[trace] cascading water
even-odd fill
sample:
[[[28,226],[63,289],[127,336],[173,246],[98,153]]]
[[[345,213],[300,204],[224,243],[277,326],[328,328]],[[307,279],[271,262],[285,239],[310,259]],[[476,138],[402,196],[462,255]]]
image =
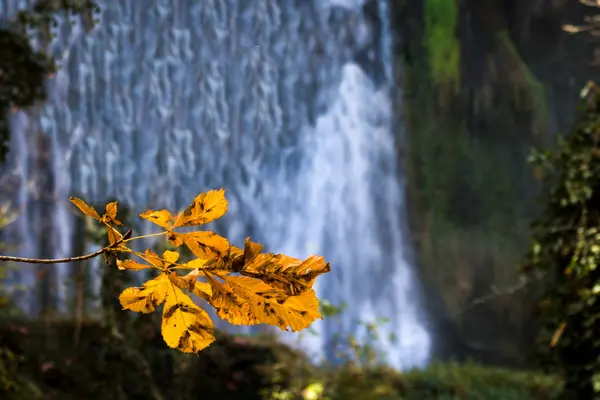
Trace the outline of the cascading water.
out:
[[[401,221],[404,216],[401,182],[396,172],[395,142],[392,135],[390,35],[385,0],[378,3],[381,26],[377,27],[365,20],[360,1],[203,0],[159,0],[151,2],[101,1],[102,21],[92,34],[83,34],[80,26],[64,21],[50,47],[64,66],[50,83],[51,101],[37,113],[15,113],[12,122],[13,136],[9,163],[19,190],[12,200],[24,211],[10,232],[23,244],[21,255],[38,255],[45,234],[34,229],[39,214],[52,209],[53,256],[70,256],[71,217],[66,197],[75,193],[98,203],[112,196],[140,211],[149,208],[180,209],[199,192],[225,186],[231,205],[220,232],[239,245],[248,234],[271,250],[303,258],[313,253],[323,255],[332,263],[332,272],[318,280],[318,297],[348,305],[340,322],[318,321],[313,325],[319,336],[306,335],[300,344],[314,351],[322,351],[334,334],[353,334],[357,320],[371,322],[378,317],[390,318],[382,328],[382,349],[391,365],[402,368],[423,365],[429,358],[430,338],[421,320],[413,274],[405,258]],[[361,51],[372,69],[378,70],[378,83],[353,61]],[[21,5],[18,0],[0,0],[0,15],[10,15]],[[43,176],[51,197],[37,197]],[[397,337],[393,343],[384,340],[388,333]],[[32,284],[23,275],[21,283]]]

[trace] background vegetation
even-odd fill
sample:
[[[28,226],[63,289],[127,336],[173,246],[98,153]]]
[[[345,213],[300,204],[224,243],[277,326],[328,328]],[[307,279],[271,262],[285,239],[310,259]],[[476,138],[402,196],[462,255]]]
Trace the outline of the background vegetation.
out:
[[[591,35],[572,35],[562,30],[565,24],[580,24],[593,10],[575,1],[553,1],[519,2],[505,0],[457,1],[442,2],[427,0],[423,8],[416,2],[406,1],[395,8],[395,20],[403,34],[396,53],[398,81],[404,88],[397,103],[403,110],[405,130],[398,133],[404,138],[399,151],[408,175],[411,231],[416,245],[420,270],[429,287],[430,307],[438,317],[440,356],[462,354],[504,365],[532,365],[529,351],[538,329],[530,317],[537,293],[535,288],[524,290],[517,268],[528,248],[531,236],[530,223],[539,213],[540,207],[536,200],[540,187],[541,169],[528,166],[527,157],[534,148],[554,148],[558,137],[570,131],[581,89],[587,80],[600,78],[599,70],[593,61],[595,44]],[[480,297],[488,297],[489,301],[477,303]],[[445,40],[436,39],[445,32]]]

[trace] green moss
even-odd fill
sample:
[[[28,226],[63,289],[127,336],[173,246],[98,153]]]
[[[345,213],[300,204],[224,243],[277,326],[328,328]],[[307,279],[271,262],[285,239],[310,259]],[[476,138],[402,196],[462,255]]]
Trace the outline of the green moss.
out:
[[[414,371],[402,375],[405,383],[404,399],[445,399],[449,400],[458,399],[516,400],[541,399],[547,400],[560,398],[562,388],[561,381],[555,377],[526,372],[495,368],[488,368],[474,364],[435,364],[423,371]]]
[[[429,68],[432,81],[436,84],[451,84],[457,89],[460,84],[460,43],[456,35],[459,13],[458,7],[455,0],[425,0],[424,8],[425,18],[425,46],[428,54]]]
[[[548,104],[546,92],[544,85],[533,74],[521,57],[517,49],[508,32],[505,31],[500,33],[496,36],[498,41],[518,64],[519,73],[522,78],[522,82],[515,84],[517,97],[515,103],[531,111],[532,115],[532,129],[537,133],[546,129],[549,118]]]

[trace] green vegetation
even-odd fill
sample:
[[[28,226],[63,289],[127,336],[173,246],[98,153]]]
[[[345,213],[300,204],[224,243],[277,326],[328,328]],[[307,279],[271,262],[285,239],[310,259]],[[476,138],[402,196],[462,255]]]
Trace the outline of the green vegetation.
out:
[[[91,0],[38,0],[30,10],[23,10],[17,13],[13,21],[1,21],[5,23],[0,31],[0,165],[8,154],[8,145],[10,138],[10,131],[8,121],[9,113],[14,109],[23,109],[45,101],[47,97],[45,82],[48,77],[56,73],[57,69],[55,61],[42,49],[35,49],[31,46],[29,33],[34,32],[42,38],[42,43],[47,43],[52,39],[51,28],[57,26],[57,16],[62,14],[68,18],[73,18],[79,15],[87,29],[91,28],[94,22],[92,16],[93,12],[98,8],[96,3]]]
[[[402,100],[397,103],[404,113],[406,140],[399,145],[398,151],[405,163],[408,180],[409,212],[411,232],[416,244],[418,264],[431,296],[438,296],[443,309],[437,312],[450,319],[460,341],[474,354],[485,354],[486,360],[506,365],[531,365],[529,356],[535,328],[530,321],[534,300],[530,291],[518,290],[473,306],[475,300],[519,285],[517,266],[526,253],[530,235],[530,222],[539,212],[535,200],[539,185],[526,161],[531,149],[547,142],[548,110],[545,82],[537,78],[525,62],[514,37],[508,34],[506,9],[497,9],[499,2],[491,2],[463,5],[460,11],[465,17],[464,26],[456,27],[459,16],[454,2],[430,1],[424,2],[424,16],[420,25],[409,18],[421,12],[411,3],[395,16],[407,40],[397,54],[404,75]],[[463,76],[453,91],[431,71],[439,70],[440,60],[454,60],[443,52],[460,54],[460,61],[440,64],[454,72],[437,74],[443,76]],[[444,39],[434,40],[435,32],[447,31]]]
[[[456,35],[456,31],[458,24],[459,11],[455,0],[425,0],[424,5],[425,30],[425,47],[428,54],[430,75],[433,82],[438,85],[443,84],[451,84],[456,90],[460,85],[460,43]]]
[[[572,133],[563,140],[556,152],[537,153],[533,158],[543,170],[546,184],[542,199],[545,206],[543,214],[536,222],[533,242],[527,261],[523,267],[525,273],[533,279],[544,278],[549,282],[541,306],[541,312],[545,325],[541,335],[542,349],[548,350],[548,360],[565,373],[567,391],[578,399],[596,398],[600,393],[600,343],[597,337],[600,327],[600,307],[598,301],[600,293],[600,273],[597,268],[600,261],[600,89],[595,85],[589,84],[586,90],[587,95],[580,108],[580,114]]]
[[[214,400],[345,400],[349,399],[372,400],[470,399],[499,400],[544,400],[559,399],[560,380],[538,374],[489,368],[473,364],[435,364],[425,370],[400,373],[377,364],[361,365],[354,360],[335,367],[311,365],[304,355],[278,342],[271,336],[233,336],[218,332],[215,344],[197,355],[184,354],[165,348],[161,338],[159,324],[150,317],[144,315],[134,321],[126,338],[119,344],[103,324],[87,320],[82,326],[80,343],[76,346],[72,340],[75,327],[72,321],[53,322],[54,335],[50,343],[43,333],[45,328],[33,322],[13,322],[0,328],[0,340],[15,349],[9,365],[0,359],[0,385],[3,381],[2,368],[10,368],[10,385],[0,386],[0,397],[10,400],[57,399],[155,399],[190,400],[200,398]]]

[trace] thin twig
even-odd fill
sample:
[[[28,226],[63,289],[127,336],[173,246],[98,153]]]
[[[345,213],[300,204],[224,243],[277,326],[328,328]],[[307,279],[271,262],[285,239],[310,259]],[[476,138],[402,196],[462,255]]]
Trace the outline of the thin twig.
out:
[[[123,242],[126,238],[130,237],[132,231],[130,228],[123,237],[116,242],[97,251],[86,255],[65,258],[53,259],[28,258],[20,257],[16,257],[0,255],[0,261],[11,262],[27,263],[40,264],[50,264],[67,263],[87,260],[101,255],[110,251]]]
[[[491,286],[492,293],[478,298],[474,300],[465,307],[456,313],[455,316],[459,316],[466,313],[473,308],[477,306],[482,304],[487,303],[497,298],[507,296],[513,295],[518,292],[525,289],[533,283],[543,280],[547,276],[544,274],[532,280],[522,279],[518,284],[504,290],[500,290],[494,285]]]

